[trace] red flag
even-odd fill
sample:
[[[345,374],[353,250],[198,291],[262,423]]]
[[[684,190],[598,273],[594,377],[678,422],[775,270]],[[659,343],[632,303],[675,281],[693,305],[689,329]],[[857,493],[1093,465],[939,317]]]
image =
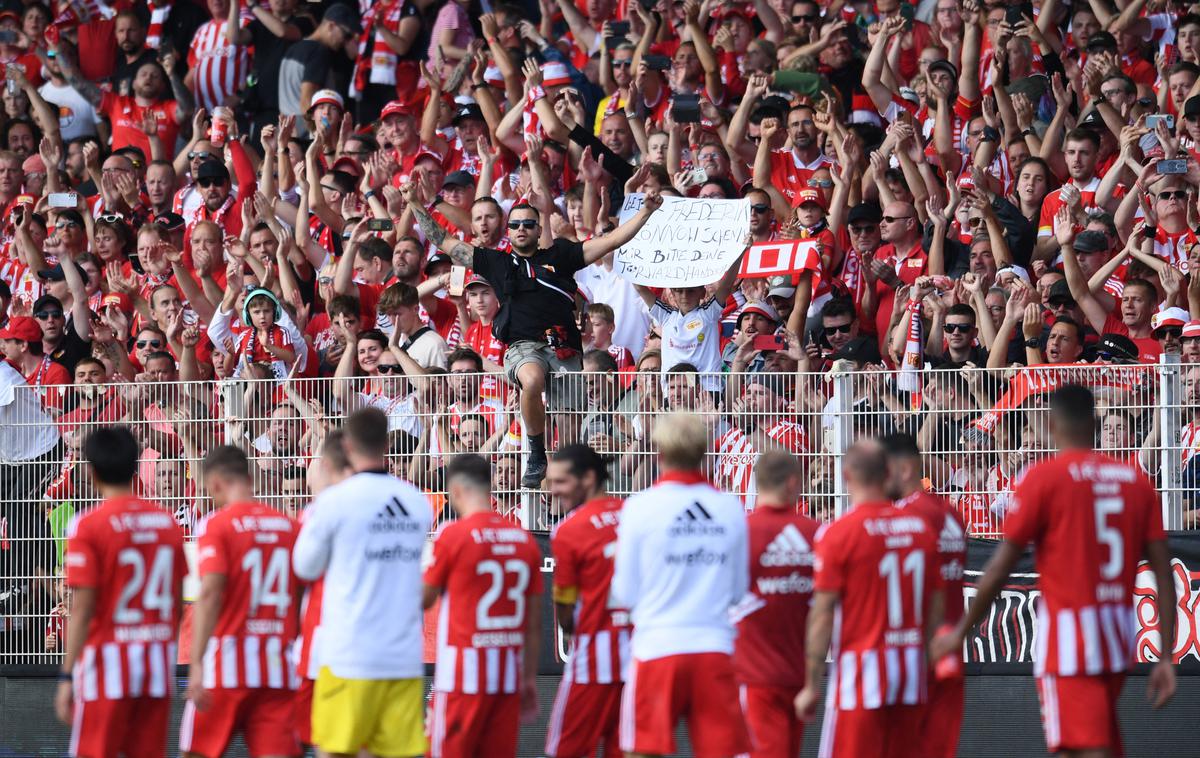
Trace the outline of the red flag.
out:
[[[798,240],[794,239],[751,244],[743,258],[739,276],[745,278],[763,278],[780,275],[790,275],[811,270],[815,275],[819,275],[821,264],[818,241],[814,240]]]

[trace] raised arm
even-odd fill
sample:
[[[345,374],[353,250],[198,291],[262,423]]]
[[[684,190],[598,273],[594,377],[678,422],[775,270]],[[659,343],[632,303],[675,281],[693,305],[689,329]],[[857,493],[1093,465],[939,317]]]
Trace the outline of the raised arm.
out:
[[[1088,281],[1081,268],[1073,247],[1075,233],[1069,208],[1063,206],[1054,217],[1054,233],[1062,254],[1065,275],[1072,297],[1083,312],[1089,323],[1098,333],[1102,331],[1109,314],[1091,292]]]
[[[414,183],[408,182],[401,189],[408,208],[414,215],[419,226],[426,239],[440,250],[450,256],[456,264],[468,267],[473,266],[475,247],[451,235],[431,216],[418,196],[417,189]]]
[[[642,208],[632,217],[611,232],[601,237],[591,239],[583,243],[583,253],[585,262],[589,264],[596,262],[606,255],[631,241],[648,219],[662,204],[662,197],[658,192],[647,194],[644,198]]]

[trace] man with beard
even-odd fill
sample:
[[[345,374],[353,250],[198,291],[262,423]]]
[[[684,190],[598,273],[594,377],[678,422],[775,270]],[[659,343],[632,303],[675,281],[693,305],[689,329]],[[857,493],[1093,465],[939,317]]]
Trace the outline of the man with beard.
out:
[[[863,302],[863,314],[874,319],[876,334],[883,338],[887,333],[897,288],[901,283],[911,285],[920,277],[927,273],[928,255],[922,246],[922,230],[913,204],[903,202],[891,202],[884,208],[880,228],[882,240],[887,244],[878,249],[873,265],[867,267],[869,286]]]
[[[759,158],[755,162],[756,169],[763,164],[761,158],[764,151],[769,151],[769,174],[756,170],[754,174],[754,185],[764,188],[775,187],[791,206],[800,191],[807,188],[807,181],[817,169],[831,163],[830,159],[822,153],[817,141],[818,131],[814,121],[814,109],[808,105],[797,105],[788,112],[785,130],[777,130],[773,139],[764,139],[759,142]],[[791,149],[783,149],[790,141]]]
[[[130,95],[136,74],[143,64],[157,60],[157,51],[148,47],[146,28],[135,12],[131,10],[119,13],[115,18],[114,33],[116,40],[117,53],[111,81],[112,90],[121,95]]]
[[[256,185],[253,168],[242,144],[237,141],[231,141],[228,146],[239,180],[236,192],[232,186],[229,169],[221,160],[208,160],[201,163],[196,173],[195,180],[202,202],[195,210],[192,216],[185,218],[189,226],[201,220],[212,221],[222,228],[227,236],[240,236],[243,224],[242,204],[252,203]]]
[[[73,87],[101,114],[108,119],[112,127],[111,147],[115,150],[130,145],[138,146],[146,156],[152,153],[149,141],[142,128],[150,118],[154,119],[158,138],[164,146],[174,146],[180,128],[191,116],[194,105],[193,97],[180,76],[174,56],[166,56],[161,66],[155,59],[142,63],[136,71],[129,96],[101,91],[97,85],[82,77],[76,61],[69,56],[60,54],[57,58],[68,83]],[[168,85],[173,99],[168,98]]]
[[[508,226],[513,255],[473,246],[453,237],[429,215],[412,182],[401,189],[427,240],[449,255],[455,263],[470,268],[495,286],[503,306],[493,326],[494,335],[509,345],[503,361],[511,381],[520,388],[521,409],[532,450],[522,484],[529,489],[539,487],[547,468],[545,447],[546,407],[541,394],[548,389],[552,403],[562,399],[567,409],[581,406],[578,383],[565,393],[559,382],[548,382],[552,374],[581,370],[582,339],[576,323],[574,293],[578,290],[573,274],[630,241],[663,202],[659,193],[647,194],[641,211],[610,233],[581,243],[558,238],[549,249],[538,249],[541,232],[540,213],[526,203],[517,204],[509,215]],[[573,442],[576,431],[568,425],[557,430],[561,443]]]
[[[1086,210],[1096,206],[1096,194],[1100,186],[1100,179],[1096,174],[1100,150],[1100,140],[1095,131],[1083,128],[1077,128],[1067,133],[1064,139],[1063,157],[1070,180],[1059,189],[1050,193],[1044,198],[1038,223],[1038,240],[1034,256],[1041,259],[1050,259],[1059,244],[1055,239],[1054,220],[1060,209],[1066,207],[1074,211],[1081,209]],[[1108,210],[1113,210],[1123,193],[1119,188],[1114,191]]]

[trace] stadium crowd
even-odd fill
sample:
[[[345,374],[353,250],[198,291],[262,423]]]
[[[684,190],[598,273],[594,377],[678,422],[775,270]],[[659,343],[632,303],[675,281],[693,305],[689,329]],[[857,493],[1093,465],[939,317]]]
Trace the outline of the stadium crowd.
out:
[[[184,529],[194,529],[204,489],[193,464],[223,441],[250,449],[258,495],[300,509],[306,468],[337,419],[368,405],[388,414],[391,469],[430,493],[443,493],[446,463],[457,453],[483,453],[492,463],[496,508],[512,512],[523,488],[541,489],[549,450],[583,441],[607,456],[615,493],[642,489],[657,477],[651,432],[662,412],[703,412],[713,439],[710,474],[721,488],[753,498],[752,464],[765,449],[783,447],[805,460],[811,512],[826,517],[835,479],[828,455],[838,418],[849,416],[854,431],[910,433],[920,441],[933,489],[950,494],[972,534],[997,536],[1013,479],[1049,445],[1029,408],[1066,379],[1092,385],[1104,410],[1098,443],[1160,476],[1160,448],[1178,449],[1188,493],[1200,479],[1200,366],[1184,365],[1179,439],[1163,439],[1156,422],[1154,364],[1164,352],[1200,365],[1200,245],[1200,16],[1155,0],[1035,4],[814,0],[487,3],[393,0],[368,4],[223,1],[7,3],[0,12],[0,59],[6,84],[0,116],[0,350],[0,414],[14,423],[2,441],[6,537],[37,542],[61,529],[51,505],[97,497],[79,455],[84,430],[107,423],[132,422],[144,451],[140,490],[173,505]],[[741,276],[738,264],[708,286],[647,289],[620,276],[613,254],[671,196],[749,201],[748,242],[815,240],[818,263],[775,278]],[[5,558],[3,576],[25,578],[62,560],[50,546]],[[644,209],[621,223],[617,213],[628,194],[643,193]],[[836,397],[834,377],[850,373],[850,397]]]

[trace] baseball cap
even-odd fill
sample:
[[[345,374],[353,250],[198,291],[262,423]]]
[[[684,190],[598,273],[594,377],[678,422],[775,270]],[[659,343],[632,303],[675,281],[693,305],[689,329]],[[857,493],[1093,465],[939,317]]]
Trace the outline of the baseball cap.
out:
[[[456,126],[461,120],[472,119],[480,121],[485,121],[481,108],[477,103],[472,102],[459,105],[455,113],[451,123]]]
[[[847,223],[852,224],[862,221],[877,224],[882,220],[882,212],[878,205],[870,203],[860,203],[849,210],[847,217]]]
[[[101,307],[106,308],[110,306],[115,306],[121,311],[127,314],[132,312],[134,308],[134,304],[129,295],[119,292],[113,292],[105,295],[101,302]]]
[[[1012,264],[1000,267],[996,273],[997,282],[1003,273],[1008,272],[1021,279],[1027,284],[1032,284],[1028,270],[1019,265]]]
[[[1086,254],[1103,252],[1107,251],[1109,245],[1107,237],[1103,232],[1091,230],[1086,230],[1077,234],[1073,247],[1076,252]]]
[[[186,221],[181,215],[173,212],[166,212],[156,216],[153,222],[160,225],[169,231],[173,231],[186,227]]]
[[[1103,117],[1098,109],[1093,109],[1081,119],[1078,126],[1088,128],[1107,128],[1104,121]]]
[[[800,191],[797,197],[796,208],[809,203],[815,204],[824,210],[826,207],[824,197],[821,192],[815,189],[805,189]]]
[[[901,98],[918,106],[921,106],[921,99],[919,93],[913,88],[905,86],[898,87],[898,92]]]
[[[348,156],[343,156],[336,159],[331,166],[331,170],[344,172],[351,175],[356,179],[362,178],[364,172],[362,166],[355,158]]]
[[[47,171],[45,164],[41,156],[35,153],[26,158],[22,165],[22,170],[25,174],[34,173],[46,173]]]
[[[1118,45],[1114,36],[1110,33],[1102,31],[1092,33],[1089,37],[1086,47],[1087,52],[1104,51],[1118,51]]]
[[[953,63],[948,60],[943,59],[932,62],[927,69],[931,72],[937,70],[941,70],[950,74],[951,78],[957,80],[959,73],[957,68]]]
[[[413,160],[413,164],[414,166],[423,159],[427,158],[436,161],[438,164],[442,164],[444,159],[441,154],[434,151],[424,146],[416,155]]]
[[[832,356],[834,360],[849,360],[859,364],[876,363],[882,362],[880,353],[874,337],[861,336],[853,339],[847,343]]]
[[[1191,320],[1184,324],[1182,336],[1185,338],[1200,338],[1200,320]]]
[[[1128,336],[1114,333],[1104,333],[1100,338],[1095,347],[1094,351],[1098,358],[1103,358],[1113,362],[1121,362],[1132,363],[1137,362],[1140,353],[1137,346]]]
[[[771,288],[768,292],[767,297],[779,297],[790,301],[795,295],[796,288],[790,286],[780,285]]]
[[[1181,328],[1187,324],[1190,320],[1190,314],[1185,310],[1179,307],[1169,307],[1156,312],[1151,319],[1151,323],[1152,333],[1164,327],[1172,326]]]
[[[1183,113],[1184,117],[1200,115],[1200,94],[1187,99],[1184,104]]]
[[[443,185],[443,187],[451,186],[468,187],[474,187],[476,183],[475,177],[468,172],[460,170],[456,170],[446,175]]]
[[[359,21],[358,15],[353,9],[346,5],[342,4],[336,4],[331,6],[327,9],[322,17],[322,21],[328,21],[344,28],[356,35],[362,32],[362,28]]]
[[[500,88],[504,88],[505,84],[505,80],[503,74],[497,66],[493,65],[487,67],[484,72],[484,81],[490,85]]]
[[[1055,282],[1049,289],[1047,296],[1047,303],[1052,305],[1065,302],[1070,304],[1072,308],[1075,304],[1075,300],[1071,292],[1066,279]]]
[[[566,67],[563,63],[555,61],[551,61],[542,65],[543,87],[563,86],[571,84],[572,80]]]
[[[60,261],[54,266],[47,269],[42,269],[38,271],[38,277],[50,281],[65,281],[65,274],[62,261]],[[82,277],[86,280],[87,276],[86,272],[80,267],[78,263],[74,263],[75,267]]]
[[[41,341],[43,335],[41,327],[33,317],[25,316],[14,316],[9,321],[6,327],[0,330],[0,339],[11,339],[29,342]]]
[[[412,108],[408,104],[394,99],[385,105],[381,112],[380,117],[381,121],[392,116],[401,116],[410,117],[415,116]]]
[[[489,287],[494,287],[491,283],[483,277],[473,272],[472,272],[466,280],[464,284],[464,289],[476,285],[481,285]]]
[[[775,323],[779,322],[779,316],[775,308],[768,303],[761,301],[751,301],[746,304],[738,315],[738,322],[740,323],[743,316],[751,313],[755,313],[760,315]]]
[[[32,312],[36,314],[38,312],[50,308],[55,308],[60,311],[64,310],[63,305],[60,299],[52,295],[46,294],[38,298],[34,303],[32,307]]]
[[[444,263],[451,264],[453,263],[451,258],[443,252],[437,252],[428,258],[423,269],[427,275],[432,267],[436,265]]]
[[[224,163],[219,160],[205,160],[198,168],[196,174],[196,180],[211,179],[219,179],[227,182],[230,178],[228,170]]]
[[[340,93],[330,89],[323,89],[318,91],[314,94],[309,107],[309,112],[321,104],[331,104],[336,105],[339,109],[344,110],[344,100]],[[334,6],[335,8],[341,6]]]

